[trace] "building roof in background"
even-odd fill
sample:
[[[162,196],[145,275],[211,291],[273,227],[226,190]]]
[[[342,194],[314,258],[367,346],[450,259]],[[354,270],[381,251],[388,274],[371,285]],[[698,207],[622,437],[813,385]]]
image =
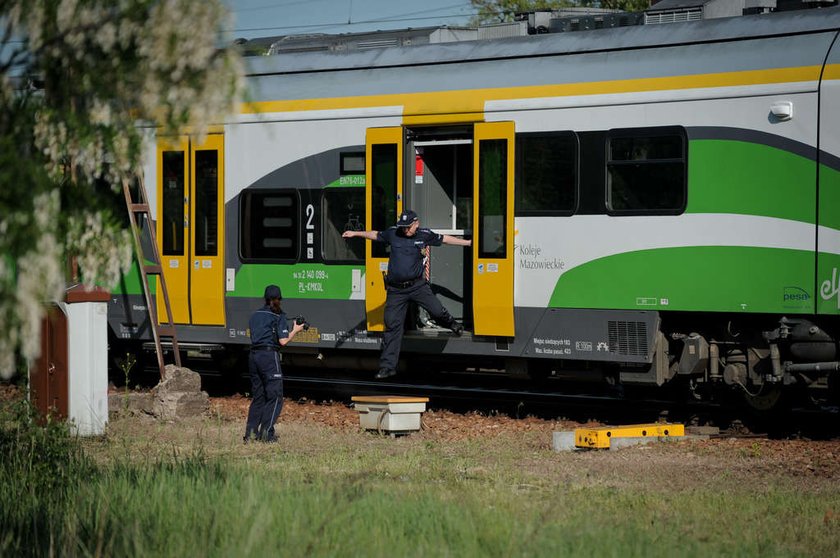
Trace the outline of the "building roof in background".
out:
[[[675,10],[702,7],[713,0],[661,0],[646,10],[648,12],[666,10]]]

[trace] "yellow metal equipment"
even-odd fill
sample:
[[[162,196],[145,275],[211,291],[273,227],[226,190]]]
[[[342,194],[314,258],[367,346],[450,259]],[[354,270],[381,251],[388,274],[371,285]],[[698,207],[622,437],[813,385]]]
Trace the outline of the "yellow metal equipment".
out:
[[[615,438],[675,437],[683,437],[685,433],[684,425],[667,423],[653,423],[651,424],[644,424],[620,426],[611,426],[595,428],[580,428],[575,430],[575,446],[581,448],[610,448],[610,439]]]

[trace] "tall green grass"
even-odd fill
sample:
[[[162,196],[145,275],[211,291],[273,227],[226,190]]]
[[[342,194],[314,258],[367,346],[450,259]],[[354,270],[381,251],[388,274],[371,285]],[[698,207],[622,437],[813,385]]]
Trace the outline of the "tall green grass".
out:
[[[480,448],[409,444],[395,451],[360,452],[357,445],[337,446],[330,452],[309,455],[260,447],[253,457],[209,457],[201,446],[151,457],[118,456],[93,464],[62,425],[39,427],[25,414],[4,418],[0,435],[0,555],[5,556],[458,556],[835,556],[840,543],[838,524],[824,522],[825,511],[838,504],[837,491],[803,491],[769,484],[760,490],[710,490],[703,487],[675,490],[652,472],[650,486],[615,485],[605,482],[554,484],[536,471],[526,472],[508,460],[470,469]]]
[[[48,421],[43,425],[38,424],[34,411],[28,401],[20,400],[0,408],[0,555],[42,555],[54,553],[60,545],[61,530],[56,528],[72,511],[73,502],[81,485],[94,471],[93,465],[85,456],[65,423]]]

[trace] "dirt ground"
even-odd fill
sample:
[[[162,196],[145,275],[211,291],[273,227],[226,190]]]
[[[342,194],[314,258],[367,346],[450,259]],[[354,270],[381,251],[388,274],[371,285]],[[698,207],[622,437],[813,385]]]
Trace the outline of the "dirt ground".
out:
[[[709,439],[624,449],[621,461],[641,458],[644,462],[655,456],[660,465],[674,461],[682,467],[691,462],[704,467],[713,466],[742,468],[761,475],[793,477],[800,481],[840,479],[840,431],[838,437],[828,440],[715,437]],[[414,440],[456,444],[475,439],[488,440],[497,439],[504,444],[514,439],[534,452],[551,449],[552,433],[587,426],[602,426],[595,422],[581,423],[565,420],[546,420],[534,417],[514,418],[508,416],[474,413],[457,413],[444,410],[430,410],[423,414],[421,431],[411,436]],[[358,413],[350,406],[341,402],[298,401],[286,399],[278,424],[279,429],[293,431],[314,426],[339,434],[359,432]],[[226,423],[233,436],[244,423],[250,400],[240,395],[210,398],[210,418]],[[0,406],[24,396],[20,388],[0,383]],[[152,419],[148,417],[137,417],[138,425]],[[122,422],[136,422],[124,416]]]
[[[658,444],[657,448],[643,446],[622,450],[628,456],[654,452],[669,460],[673,458],[679,460],[697,458],[725,462],[734,460],[748,462],[749,469],[766,474],[825,479],[840,479],[840,432],[838,438],[831,440],[825,440],[746,438],[722,437],[671,444]],[[461,414],[442,410],[430,410],[423,414],[421,432],[413,436],[445,443],[455,443],[469,439],[497,437],[503,439],[528,437],[540,446],[531,449],[551,449],[552,433],[588,426],[603,426],[597,422],[581,423],[563,420],[545,420],[533,417],[513,418],[506,416],[489,416],[476,413]],[[278,423],[288,425],[318,424],[331,430],[350,432],[359,430],[359,419],[356,410],[341,402],[292,401],[287,399]],[[211,413],[226,420],[244,423],[250,400],[240,395],[221,398],[211,398]]]

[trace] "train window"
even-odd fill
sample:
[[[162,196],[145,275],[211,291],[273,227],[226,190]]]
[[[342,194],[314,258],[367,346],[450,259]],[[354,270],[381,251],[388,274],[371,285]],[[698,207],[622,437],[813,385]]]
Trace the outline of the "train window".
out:
[[[357,153],[340,153],[340,176],[351,175],[358,175],[365,174],[365,152],[361,152]]]
[[[455,230],[466,231],[471,230],[473,225],[472,219],[473,207],[473,180],[472,176],[473,170],[473,165],[472,161],[473,155],[472,145],[456,146],[456,150],[457,164],[455,165],[456,183],[456,188],[454,194],[455,204],[455,214],[456,218],[454,228]]]
[[[365,239],[361,238],[343,239],[342,233],[349,230],[358,231],[364,230],[365,222],[365,188],[352,187],[354,188],[327,188],[323,191],[321,204],[322,212],[322,253],[324,261],[335,263],[362,263],[365,259]]]
[[[578,188],[578,200],[575,214],[582,215],[606,214],[605,185],[606,151],[606,131],[590,131],[588,132],[577,132],[579,147]]]
[[[397,201],[397,156],[398,150],[396,144],[376,144],[371,147],[372,165],[371,173],[372,187],[372,230],[382,231],[396,223],[397,217],[396,213]],[[386,243],[374,242],[372,246],[372,253],[374,257],[388,257],[388,248]]]
[[[240,234],[240,252],[243,260],[260,260],[292,262],[298,260],[299,202],[297,191],[260,190],[246,191],[241,194]]]
[[[577,200],[577,177],[578,143],[577,136],[572,132],[555,132],[551,133],[530,133],[516,134],[516,215],[570,215],[575,211]]]
[[[652,129],[614,130],[608,133],[607,164],[607,208],[609,214],[679,214],[686,208],[686,146],[685,133],[682,128],[654,128]]]
[[[161,226],[163,234],[162,243],[162,253],[167,256],[184,255],[184,228],[185,164],[183,151],[163,151],[162,156],[162,221]]]
[[[195,152],[195,179],[196,183],[195,200],[195,254],[199,256],[218,256],[218,152],[214,150],[200,150]]]
[[[479,226],[479,257],[500,258],[505,258],[507,240],[506,236],[507,190],[507,140],[502,139],[498,140],[480,140],[479,147],[479,190],[480,194],[478,222]]]

